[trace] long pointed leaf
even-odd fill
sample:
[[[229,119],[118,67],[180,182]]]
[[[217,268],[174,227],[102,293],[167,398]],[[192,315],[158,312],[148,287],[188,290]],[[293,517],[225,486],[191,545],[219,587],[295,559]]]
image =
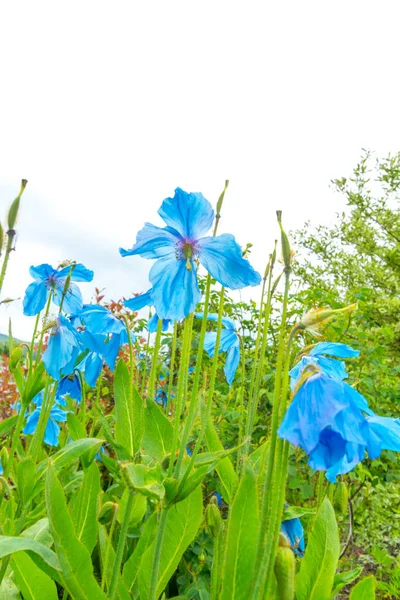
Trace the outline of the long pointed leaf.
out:
[[[17,552],[11,561],[11,565],[14,572],[14,579],[17,583],[19,588],[22,593],[25,600],[58,600],[57,588],[55,584],[32,560],[25,552]]]

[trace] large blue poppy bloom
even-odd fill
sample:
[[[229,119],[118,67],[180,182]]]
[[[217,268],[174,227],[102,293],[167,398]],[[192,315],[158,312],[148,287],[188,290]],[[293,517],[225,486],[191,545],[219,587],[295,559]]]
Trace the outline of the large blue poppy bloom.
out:
[[[197,279],[197,264],[201,263],[212,276],[222,285],[231,289],[238,289],[251,285],[258,285],[262,278],[243,257],[240,247],[231,234],[225,234],[215,237],[203,237],[211,228],[214,218],[214,209],[201,193],[188,193],[177,187],[174,197],[165,199],[158,212],[167,225],[164,229],[147,223],[137,236],[136,244],[129,250],[120,249],[121,256],[139,255],[149,259],[157,259],[150,272],[149,276],[153,287],[152,296],[156,311],[161,319],[181,320],[194,310],[201,297]]]
[[[30,274],[35,280],[26,290],[23,302],[23,313],[28,316],[33,316],[37,314],[45,307],[49,295],[52,290],[53,296],[53,302],[58,306],[60,306],[66,280],[71,271],[72,265],[67,266],[61,269],[55,269],[48,264],[42,264],[35,267],[30,267]],[[83,282],[88,282],[92,281],[94,273],[81,264],[76,264],[72,270],[71,281],[65,295],[63,303],[63,310],[67,313],[72,313],[80,309],[83,304],[82,295],[79,287],[72,281]]]
[[[358,357],[359,351],[353,349],[345,344],[340,343],[322,342],[315,345],[308,354],[302,356],[300,360],[290,372],[291,380],[291,388],[294,389],[304,370],[308,365],[313,364],[317,365],[321,371],[330,377],[342,380],[346,379],[348,375],[346,371],[345,365],[342,361],[334,360],[324,355],[328,355],[340,358]]]
[[[79,403],[81,402],[82,398],[81,380],[78,374],[75,371],[73,374],[63,377],[58,383],[55,397],[57,402],[65,407],[66,403],[64,397],[67,395],[74,399]]]
[[[302,557],[304,553],[305,549],[304,530],[302,525],[300,519],[296,518],[284,520],[281,524],[281,531],[286,535],[289,540],[291,548],[295,553]]]
[[[76,360],[81,350],[81,348],[78,337],[78,333],[67,318],[62,315],[59,315],[50,333],[47,348],[42,357],[46,369],[53,379],[57,380],[64,375],[68,375],[73,372]]]
[[[334,483],[337,475],[349,472],[356,464],[362,460],[369,440],[369,432],[365,425],[366,421],[364,414],[374,416],[364,397],[343,381],[331,378],[320,371],[306,380],[294,397],[278,430],[278,436],[301,448],[309,455],[309,465],[316,470],[325,470],[328,479]]]
[[[51,411],[46,425],[43,442],[50,446],[57,446],[60,429],[58,423],[67,421],[67,416],[68,412],[61,409],[58,404],[54,404]],[[43,397],[43,393],[40,393],[35,397],[33,401],[36,405],[35,410],[28,416],[23,433],[27,435],[32,434],[36,431],[42,407]]]
[[[146,292],[142,294],[136,296],[128,300],[124,301],[124,305],[128,308],[134,311],[138,311],[146,306],[153,306],[154,303],[152,297],[152,288]],[[158,328],[159,317],[156,312],[148,321],[147,328],[150,333],[155,333]],[[171,321],[170,319],[162,319],[162,330],[163,332],[167,331]]]
[[[236,331],[236,329],[234,321],[228,317],[222,317],[222,322],[224,329],[222,328],[219,349],[219,353],[226,352],[227,354],[227,358],[225,364],[224,371],[228,384],[231,385],[234,379],[236,371],[240,361],[240,341]],[[211,358],[214,356],[217,336],[217,332],[206,332],[204,343],[204,348]],[[218,321],[218,314],[212,313],[207,315],[207,320]],[[203,313],[195,313],[196,318],[203,318]]]

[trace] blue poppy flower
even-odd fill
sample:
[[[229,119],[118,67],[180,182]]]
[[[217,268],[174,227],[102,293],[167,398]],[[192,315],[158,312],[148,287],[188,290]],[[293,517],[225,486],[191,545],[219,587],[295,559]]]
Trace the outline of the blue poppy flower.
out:
[[[151,294],[157,314],[163,319],[181,320],[194,310],[201,297],[197,277],[197,264],[201,263],[212,276],[222,285],[231,289],[238,289],[251,285],[258,285],[261,281],[261,277],[243,257],[240,247],[231,234],[225,234],[215,237],[203,237],[211,228],[214,218],[214,209],[201,193],[187,193],[177,187],[174,197],[165,199],[158,212],[168,227],[163,228],[147,223],[137,236],[136,244],[129,250],[120,249],[121,256],[139,255],[149,259],[157,259],[150,272],[150,280],[153,286]]]
[[[57,446],[60,429],[58,423],[67,421],[67,417],[68,411],[62,410],[56,402],[52,408],[46,425],[43,442],[50,446]],[[35,397],[33,401],[36,405],[35,410],[28,416],[23,433],[27,435],[33,434],[36,430],[43,405],[42,406],[43,398],[43,393],[40,393]]]
[[[227,358],[225,364],[224,371],[228,384],[231,386],[240,361],[240,341],[236,331],[235,324],[233,320],[227,317],[222,317],[222,322],[224,329],[222,328],[219,349],[219,353],[223,352],[227,352]],[[206,332],[204,343],[204,348],[211,358],[214,356],[216,343],[217,333],[215,332]],[[218,315],[212,313],[207,316],[207,320],[218,321]],[[195,313],[196,318],[203,318],[203,313]]]
[[[162,388],[156,389],[154,401],[156,402],[156,403],[164,408],[167,406],[168,398],[168,396]]]
[[[399,419],[379,416],[374,414],[366,418],[366,427],[368,431],[368,441],[367,448],[369,456],[372,460],[378,458],[383,450],[387,450],[400,452],[400,424]]]
[[[223,500],[221,494],[215,491],[213,494],[213,496],[216,500],[217,506],[220,507],[222,506]]]
[[[66,404],[64,397],[68,395],[73,399],[80,403],[82,399],[81,381],[79,376],[76,372],[72,374],[64,377],[58,382],[55,398],[57,402],[61,405],[65,406]]]
[[[289,540],[292,551],[301,557],[302,557],[304,553],[305,549],[304,530],[302,525],[300,519],[296,518],[284,520],[281,524],[281,531],[286,535]]]
[[[73,372],[76,360],[81,350],[78,333],[67,318],[62,315],[59,315],[50,333],[47,348],[42,357],[45,367],[50,376],[57,380],[64,375],[68,375]]]
[[[45,306],[49,295],[52,290],[53,293],[53,302],[58,306],[60,306],[61,301],[66,279],[71,272],[72,264],[60,269],[55,269],[48,264],[42,264],[35,267],[30,267],[30,274],[35,280],[26,290],[23,302],[23,311],[25,315],[30,316],[37,315]],[[71,275],[71,281],[65,295],[63,303],[63,310],[67,313],[72,313],[80,309],[83,304],[82,295],[78,286],[72,281],[83,282],[88,282],[92,281],[94,275],[93,271],[89,270],[81,264],[76,264]]]
[[[364,397],[343,381],[331,378],[320,371],[306,380],[295,395],[288,409],[278,430],[278,435],[295,446],[299,446],[309,454],[309,465],[316,470],[325,470],[327,478],[332,482],[336,481],[336,476],[350,471],[356,464],[362,460],[368,443],[369,433],[365,425],[366,421],[364,414],[374,416]]]
[[[302,356],[300,360],[290,372],[291,380],[291,389],[294,390],[296,384],[299,380],[305,368],[311,364],[317,365],[320,371],[333,378],[343,380],[348,377],[344,362],[325,357],[326,354],[334,357],[345,358],[356,357],[361,353],[357,350],[355,350],[345,344],[340,343],[322,342],[315,345],[308,354]]]
[[[137,311],[146,306],[153,306],[153,300],[151,294],[153,289],[151,289],[146,292],[142,294],[136,296],[128,300],[124,301],[124,305],[128,308],[134,311]],[[147,330],[151,333],[157,333],[159,318],[156,312],[149,320],[147,326]],[[162,330],[163,332],[167,331],[169,326],[172,321],[169,319],[162,319]]]

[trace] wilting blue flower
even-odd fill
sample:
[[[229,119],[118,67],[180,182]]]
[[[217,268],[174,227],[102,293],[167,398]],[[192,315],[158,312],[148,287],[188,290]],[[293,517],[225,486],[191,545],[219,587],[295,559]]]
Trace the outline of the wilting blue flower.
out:
[[[219,353],[223,352],[227,352],[227,358],[225,364],[224,371],[228,384],[231,385],[233,381],[236,371],[240,361],[240,341],[236,331],[235,324],[233,320],[227,317],[222,317],[222,323],[224,327],[221,332],[219,349]],[[217,336],[217,332],[207,332],[205,336],[204,348],[211,358],[214,356]],[[218,315],[213,313],[212,313],[207,316],[207,320],[218,321]],[[199,318],[203,318],[203,313],[195,313],[195,316]]]
[[[289,540],[292,550],[297,554],[302,557],[304,553],[305,549],[304,530],[302,525],[300,519],[296,518],[284,520],[281,524],[281,531],[286,535]]]
[[[55,269],[48,264],[42,264],[35,267],[30,267],[30,274],[35,280],[26,290],[23,302],[23,313],[28,316],[33,316],[39,313],[45,306],[49,295],[52,290],[53,294],[53,300],[56,305],[60,306],[66,280],[71,271],[72,265],[67,266],[61,269]],[[94,273],[81,264],[76,264],[72,270],[71,281],[65,295],[63,302],[63,308],[64,312],[69,313],[75,312],[81,308],[83,304],[82,295],[78,286],[73,283],[73,281],[82,282],[88,282],[92,281]]]
[[[59,315],[50,333],[47,348],[42,357],[46,369],[53,379],[57,380],[64,375],[68,375],[72,373],[77,358],[81,350],[77,332],[67,318],[62,315]]]
[[[153,300],[151,294],[153,289],[151,289],[146,292],[142,294],[136,296],[128,300],[124,301],[124,305],[128,308],[134,311],[137,311],[146,306],[153,306]],[[156,312],[150,319],[147,324],[147,328],[150,333],[154,333],[157,332],[159,318]],[[163,332],[167,331],[171,321],[170,319],[162,319],[162,330]]]
[[[63,377],[58,383],[55,398],[58,403],[64,406],[66,405],[65,401],[64,396],[69,395],[73,399],[80,403],[82,398],[81,380],[79,376],[76,372],[68,376]]]
[[[158,212],[168,227],[163,228],[147,223],[137,236],[136,244],[129,250],[120,249],[121,256],[139,255],[149,259],[157,259],[150,272],[150,280],[153,286],[151,294],[157,314],[163,319],[181,320],[194,310],[201,297],[197,279],[197,265],[199,261],[215,279],[224,286],[233,289],[238,289],[251,285],[258,285],[261,280],[260,276],[242,256],[240,247],[231,234],[225,234],[215,237],[203,237],[211,228],[214,218],[214,209],[201,193],[187,193],[177,187],[174,197],[165,199]]]
[[[359,351],[341,343],[322,342],[315,345],[308,354],[302,356],[300,360],[290,372],[291,380],[291,388],[294,389],[304,370],[309,364],[314,364],[318,366],[320,371],[332,378],[343,380],[348,377],[345,366],[343,362],[326,357],[326,355],[343,358],[355,357],[359,355]]]
[[[64,411],[56,404],[54,404],[51,410],[49,418],[46,425],[43,442],[51,446],[58,446],[58,439],[60,431],[59,422],[66,422],[68,411]],[[36,405],[35,410],[28,416],[23,433],[27,435],[32,434],[36,431],[41,411],[43,407],[43,393],[40,393],[35,397],[33,401]]]

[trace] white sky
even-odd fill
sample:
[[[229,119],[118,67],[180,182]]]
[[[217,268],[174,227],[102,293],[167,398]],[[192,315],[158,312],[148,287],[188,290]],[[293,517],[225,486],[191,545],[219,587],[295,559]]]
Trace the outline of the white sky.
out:
[[[0,4],[0,215],[2,219],[24,176],[29,182],[22,201],[17,250],[12,256],[2,297],[21,297],[30,281],[28,265],[74,259],[95,270],[94,284],[81,284],[89,300],[94,286],[105,287],[110,298],[147,290],[149,261],[136,257],[121,259],[118,246],[130,247],[144,221],[162,224],[155,211],[177,185],[189,191],[201,191],[214,204],[227,177],[230,181],[219,232],[232,231],[240,243],[253,242],[252,263],[262,271],[276,233],[275,210],[282,208],[286,230],[300,227],[305,220],[328,223],[343,206],[340,197],[329,190],[330,179],[350,174],[364,147],[385,155],[400,150],[399,97],[399,28],[400,6],[398,1],[294,1],[284,2],[166,1],[154,2],[125,1],[14,2]],[[27,339],[35,319],[22,316],[21,301],[0,306],[0,332],[6,332],[11,315],[15,335]]]

